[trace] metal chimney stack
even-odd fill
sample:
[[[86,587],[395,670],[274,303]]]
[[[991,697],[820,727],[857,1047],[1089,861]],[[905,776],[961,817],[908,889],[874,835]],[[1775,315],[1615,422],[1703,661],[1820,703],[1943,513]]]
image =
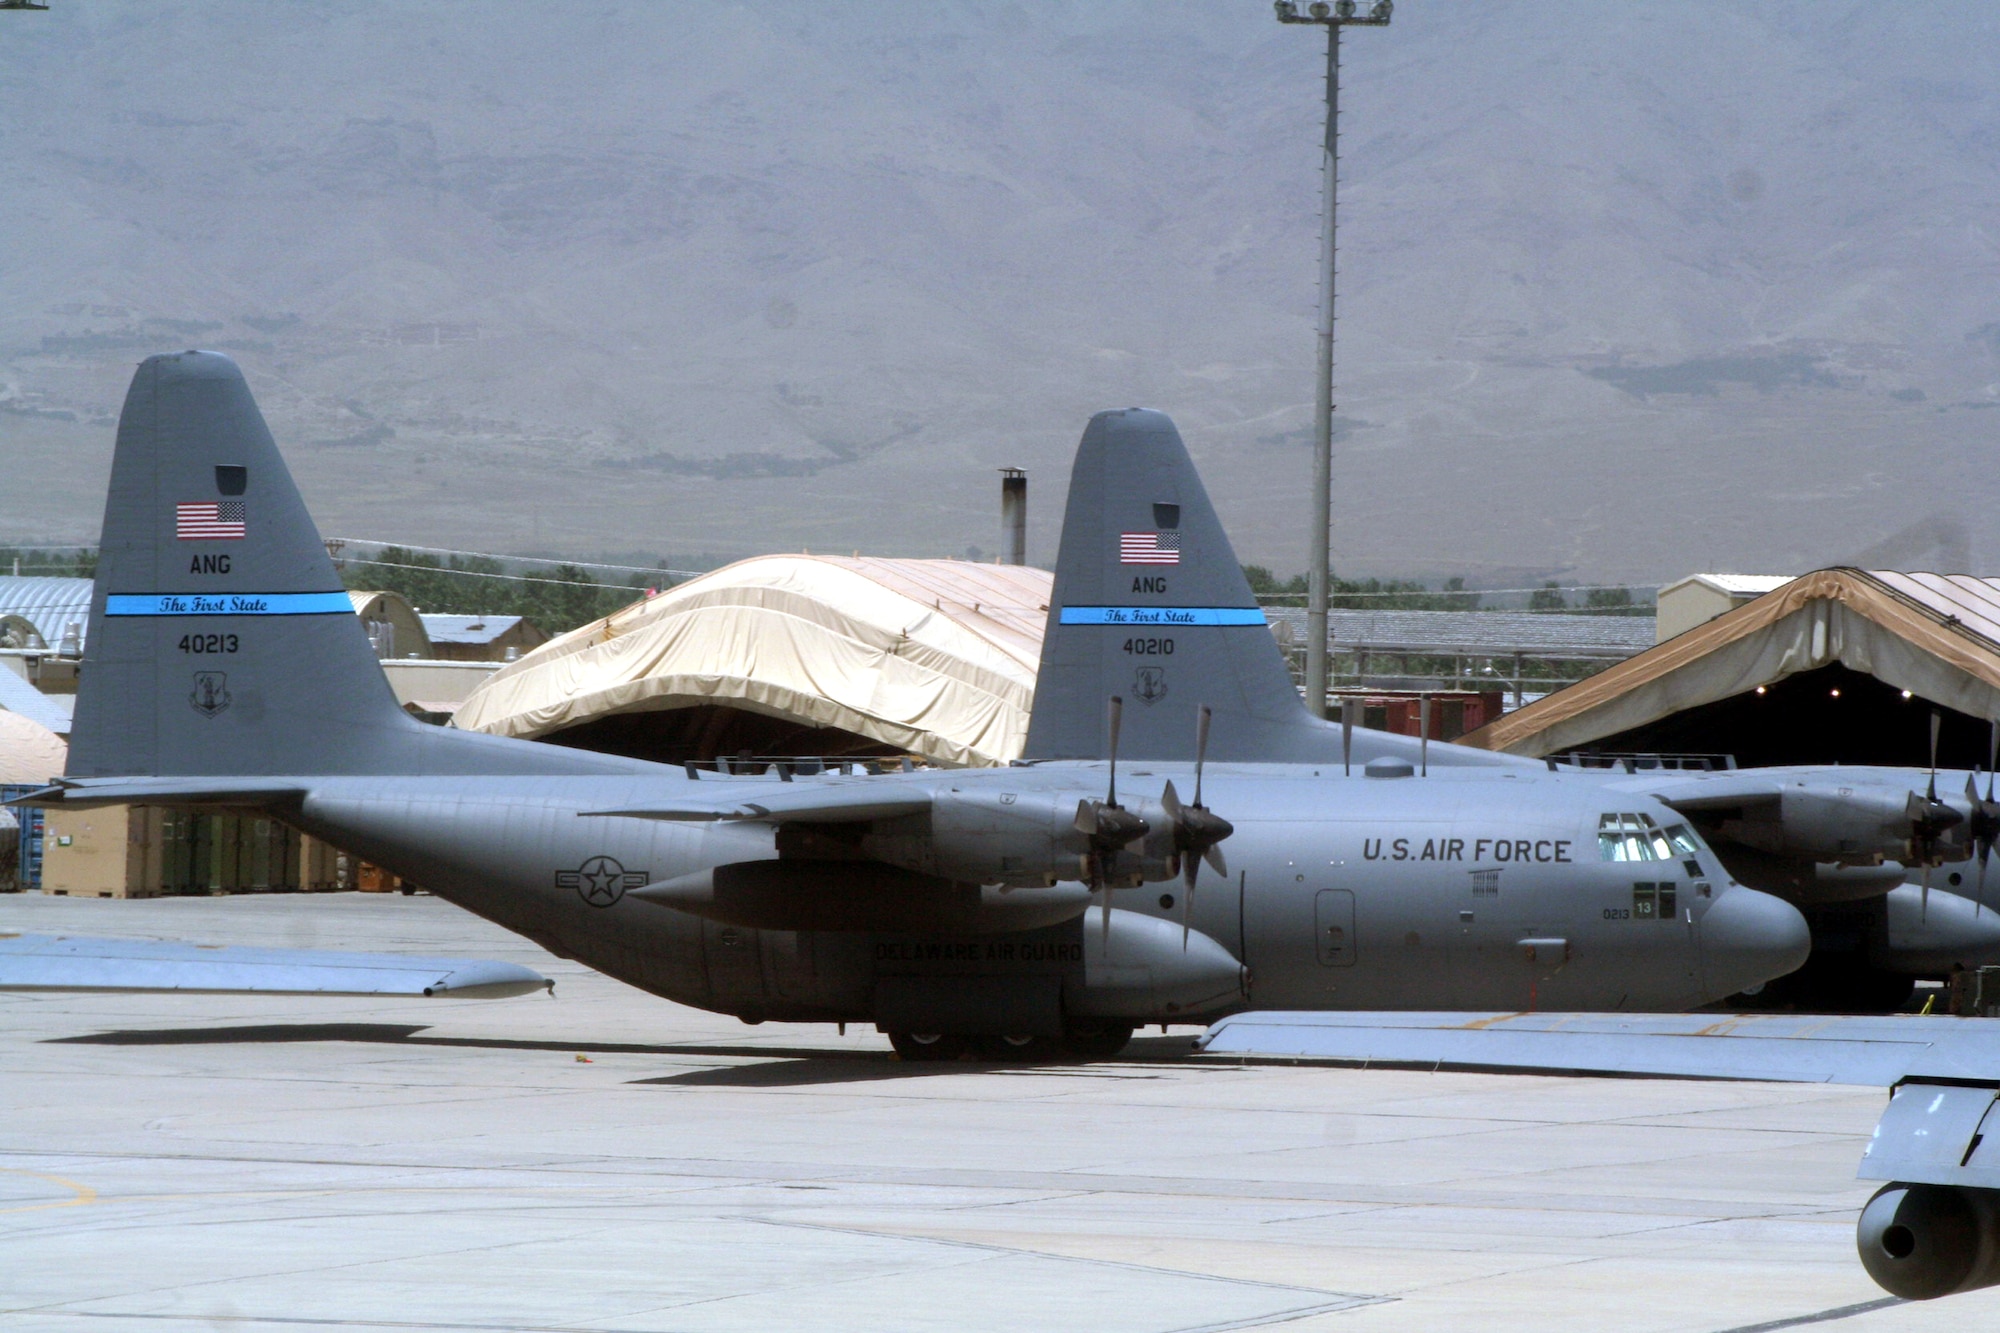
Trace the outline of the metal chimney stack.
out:
[[[1025,471],[1017,468],[1003,468],[1001,500],[1001,564],[1026,565],[1027,483]]]

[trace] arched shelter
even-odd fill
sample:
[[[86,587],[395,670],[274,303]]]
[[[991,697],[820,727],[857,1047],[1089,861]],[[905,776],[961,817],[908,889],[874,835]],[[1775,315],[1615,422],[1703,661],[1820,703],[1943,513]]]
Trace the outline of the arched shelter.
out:
[[[7,647],[60,649],[67,641],[70,648],[80,652],[87,627],[94,582],[88,578],[0,575],[0,638]]]
[[[432,645],[421,616],[401,594],[391,591],[355,591],[348,594],[357,615],[362,621],[378,658],[388,659],[411,658],[430,659],[433,653]]]
[[[676,762],[749,752],[758,756],[911,754],[954,767],[1000,764],[1019,756],[1025,739],[1052,579],[1043,569],[962,561],[782,555],[745,560],[695,579],[544,644],[488,678],[459,708],[455,726]]]
[[[1965,768],[1986,763],[1988,719],[2000,716],[2000,580],[1954,575],[1833,568],[1810,573],[1462,737],[1460,743],[1536,757],[1566,753],[1731,755],[1739,764],[1864,763],[1920,766],[1929,762],[1927,717],[1934,707],[1945,716],[1940,762]]]

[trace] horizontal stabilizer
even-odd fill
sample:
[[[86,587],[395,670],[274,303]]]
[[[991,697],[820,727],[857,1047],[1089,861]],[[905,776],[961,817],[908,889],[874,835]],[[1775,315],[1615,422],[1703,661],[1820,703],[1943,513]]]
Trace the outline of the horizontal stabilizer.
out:
[[[149,778],[143,777],[63,781],[14,799],[8,804],[86,809],[117,805],[266,808],[301,801],[308,790],[295,779],[229,778]]]
[[[526,967],[498,961],[306,950],[217,946],[168,941],[44,935],[0,935],[0,991],[170,992],[287,994],[341,996],[380,995],[501,998],[554,989],[551,981]]]
[[[1292,1057],[1350,1063],[1477,1071],[1833,1083],[1891,1087],[1908,1078],[1963,1078],[1990,1081],[2000,1069],[2000,1023],[1955,1017],[1661,1014],[1312,1013],[1250,1012],[1220,1020],[1200,1041],[1207,1053]]]
[[[820,823],[863,822],[929,811],[933,797],[927,788],[912,789],[912,784],[865,779],[849,784],[771,784],[749,800],[739,793],[721,795],[715,800],[684,799],[638,807],[579,812],[580,817],[619,817],[688,822],[719,821],[785,823]],[[723,789],[723,784],[705,784]]]

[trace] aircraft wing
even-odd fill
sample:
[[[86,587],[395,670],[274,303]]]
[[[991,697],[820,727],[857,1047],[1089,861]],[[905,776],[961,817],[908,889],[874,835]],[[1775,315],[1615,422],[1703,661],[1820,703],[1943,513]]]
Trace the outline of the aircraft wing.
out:
[[[1679,1015],[1251,1012],[1218,1021],[1197,1045],[1210,1054],[1253,1054],[1361,1064],[1488,1072],[1657,1076],[1710,1079],[1842,1083],[1891,1088],[1891,1097],[1856,1170],[1857,1179],[1899,1182],[1883,1194],[1913,1184],[2000,1191],[2000,1132],[1986,1133],[2000,1123],[2000,1021],[1981,1018],[1898,1016]],[[1881,1237],[1865,1212],[1861,1226],[1863,1259],[1876,1279],[1900,1296],[1924,1298],[1956,1290],[1962,1276],[1902,1281],[1892,1268],[1870,1261],[1869,1236]],[[1922,1218],[1897,1215],[1903,1225],[1922,1226]]]
[[[498,961],[325,951],[204,945],[169,941],[22,934],[0,936],[0,992],[65,991],[232,993],[323,995],[389,995],[499,999],[553,989],[553,982],[526,967]]]
[[[1665,1014],[1271,1012],[1244,1013],[1217,1021],[1198,1043],[1206,1053],[1282,1056],[1350,1063],[1495,1072],[1625,1075],[1706,1079],[1839,1083],[1886,1087],[1917,1079],[1964,1079],[2000,1083],[2000,1022],[1960,1017]]]
[[[1699,810],[1718,810],[1782,801],[1783,791],[1781,784],[1772,778],[1737,772],[1706,774],[1674,770],[1663,770],[1610,783],[1612,789],[1642,792],[1683,813]]]
[[[924,812],[933,806],[929,786],[904,780],[861,779],[845,783],[802,782],[760,786],[753,795],[727,791],[725,783],[705,784],[721,789],[713,799],[690,797],[630,808],[578,812],[581,817],[624,817],[674,821],[742,821],[775,823],[798,822],[821,823],[862,822]]]

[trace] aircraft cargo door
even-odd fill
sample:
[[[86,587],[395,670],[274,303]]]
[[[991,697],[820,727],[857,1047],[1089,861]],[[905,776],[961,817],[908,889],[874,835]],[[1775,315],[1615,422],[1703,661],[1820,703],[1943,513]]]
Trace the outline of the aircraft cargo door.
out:
[[[1320,963],[1327,966],[1350,967],[1355,964],[1355,899],[1351,890],[1329,889],[1317,893],[1315,903],[1317,954]]]

